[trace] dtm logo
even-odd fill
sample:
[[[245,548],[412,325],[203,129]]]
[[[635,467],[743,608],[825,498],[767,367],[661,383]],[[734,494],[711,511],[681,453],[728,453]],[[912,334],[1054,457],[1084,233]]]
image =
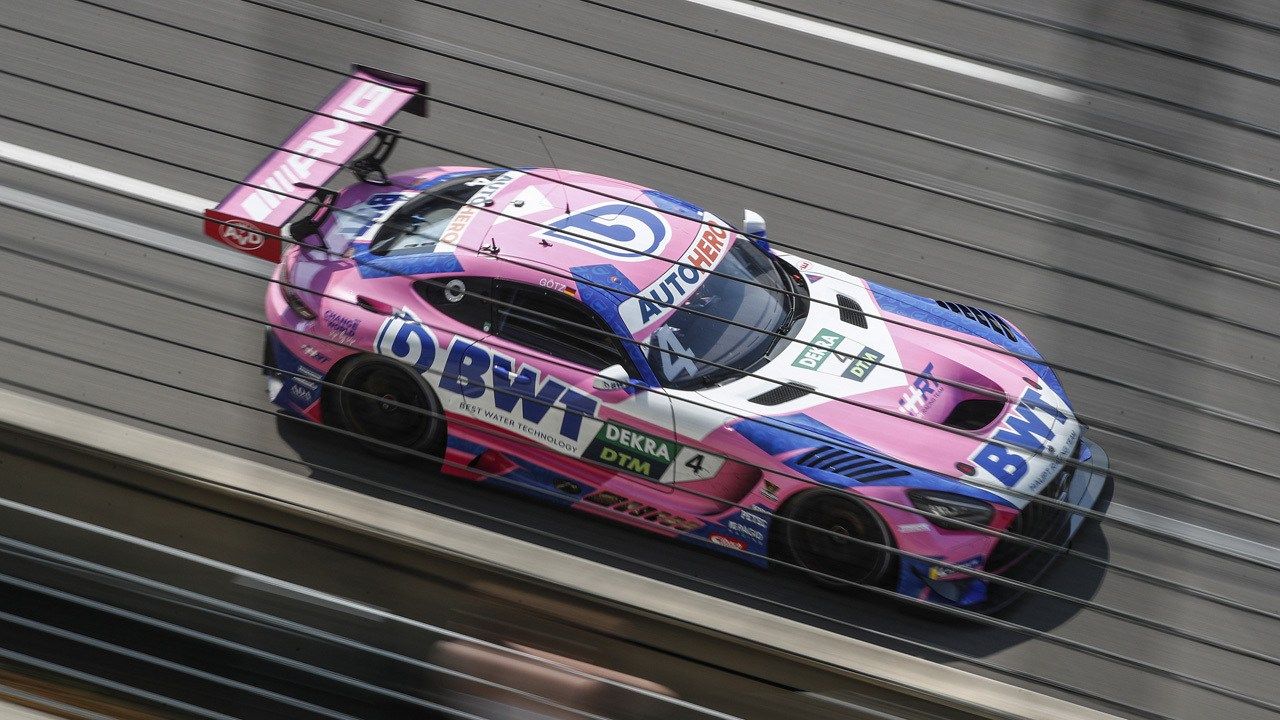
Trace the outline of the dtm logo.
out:
[[[536,236],[576,244],[593,253],[623,261],[640,261],[662,250],[671,234],[664,219],[652,210],[642,206],[613,202],[593,206],[547,222],[550,229],[541,232]]]
[[[1022,396],[1020,404],[1006,416],[992,439],[1036,451],[1042,450],[1056,436],[1051,427],[1052,423],[1067,421],[1067,416],[1059,410],[1046,404],[1039,392],[1029,389]],[[1027,474],[1029,468],[1026,459],[1004,444],[987,442],[970,460],[987,471],[1006,486],[1013,487]]]
[[[234,244],[243,250],[254,250],[262,247],[265,242],[265,236],[253,226],[246,223],[234,221],[228,221],[222,226],[221,235],[223,240]]]

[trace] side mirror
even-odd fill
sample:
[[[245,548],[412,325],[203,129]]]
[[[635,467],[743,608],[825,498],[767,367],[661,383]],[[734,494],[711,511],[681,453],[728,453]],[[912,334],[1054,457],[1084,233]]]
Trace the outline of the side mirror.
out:
[[[636,387],[631,380],[629,373],[621,364],[614,364],[599,371],[593,380],[593,388],[604,391],[614,391],[623,390],[630,393],[635,391]]]
[[[742,229],[762,251],[769,252],[770,248],[767,239],[766,223],[763,217],[759,214],[749,209],[744,209]]]

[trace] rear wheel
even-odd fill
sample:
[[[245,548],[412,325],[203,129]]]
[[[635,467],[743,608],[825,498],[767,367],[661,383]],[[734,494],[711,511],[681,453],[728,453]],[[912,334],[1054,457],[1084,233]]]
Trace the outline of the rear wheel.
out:
[[[360,357],[342,366],[333,378],[333,383],[341,387],[328,389],[333,395],[328,406],[334,411],[338,425],[368,440],[363,443],[370,452],[387,457],[398,457],[410,455],[404,451],[417,451],[431,456],[433,465],[438,464],[444,450],[446,425],[440,401],[420,375],[400,363],[371,355]]]
[[[783,551],[791,561],[807,572],[813,581],[829,587],[846,587],[852,584],[881,585],[887,580],[896,556],[884,548],[890,544],[887,531],[878,516],[857,500],[845,494],[826,491],[802,493],[782,509],[782,516],[776,524]]]

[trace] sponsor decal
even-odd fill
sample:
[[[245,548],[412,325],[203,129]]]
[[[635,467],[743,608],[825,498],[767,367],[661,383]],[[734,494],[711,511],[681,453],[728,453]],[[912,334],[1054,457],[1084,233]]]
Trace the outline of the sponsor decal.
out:
[[[545,222],[548,228],[534,235],[539,238],[574,244],[590,252],[616,260],[631,262],[642,261],[661,252],[669,239],[670,229],[665,220],[653,210],[644,206],[618,202],[606,202],[572,212]]]
[[[426,371],[433,369],[440,355],[444,355],[439,372],[428,377],[443,393],[448,404],[459,411],[576,454],[584,419],[593,419],[599,402],[552,377],[545,377],[535,368],[524,365],[517,367],[514,360],[464,338],[454,337],[446,353],[441,353],[434,334],[405,309],[384,321],[375,339],[374,350]]]
[[[697,521],[681,517],[611,492],[602,491],[586,496],[584,500],[613,510],[617,512],[637,517],[664,527],[672,528],[681,532],[688,532],[696,529],[702,525]]]
[[[841,374],[844,377],[861,383],[873,369],[884,359],[885,355],[870,347],[864,347],[851,361]]]
[[[725,525],[729,531],[737,535],[751,539],[758,543],[764,543],[764,535],[760,530],[745,524],[730,519]]]
[[[922,417],[944,392],[944,386],[929,375],[935,369],[931,361],[923,368],[898,401],[900,412],[915,417]]]
[[[793,366],[815,371],[819,370],[825,361],[840,344],[844,340],[844,336],[829,329],[823,328],[812,339],[812,345],[804,347],[799,356],[792,362]]]
[[[656,481],[664,474],[674,458],[678,447],[677,443],[606,421],[584,454],[584,458],[597,461]]]
[[[363,80],[341,102],[338,107],[327,113],[329,125],[314,130],[296,147],[282,157],[278,166],[258,184],[263,186],[256,189],[241,202],[241,210],[247,218],[262,222],[294,190],[294,186],[309,179],[317,160],[340,150],[346,140],[343,136],[353,123],[366,122],[384,102],[396,94],[396,89]],[[332,174],[325,171],[326,178]]]
[[[775,502],[779,499],[777,494],[779,489],[778,485],[767,480],[764,480],[760,488],[760,493],[767,499]]]
[[[337,230],[339,234],[355,238],[360,238],[371,228],[380,222],[394,209],[411,196],[403,193],[379,193],[371,196],[362,203],[350,207],[341,214]]]
[[[705,280],[708,272],[714,269],[722,259],[728,242],[728,231],[704,223],[682,259],[683,264],[674,265],[669,272],[619,305],[619,313],[625,325],[634,332],[646,326],[657,318],[679,306],[690,297]]]
[[[330,338],[344,344],[353,341],[360,324],[360,320],[343,316],[331,310],[327,310],[322,314]]]
[[[708,537],[710,542],[717,545],[734,549],[739,551],[743,551],[747,550],[747,543],[739,539],[730,537],[717,533],[711,533]]]
[[[957,568],[935,565],[930,567],[928,574],[929,580],[936,580],[947,577],[964,574],[962,570],[969,569],[977,569],[984,561],[984,556],[977,556],[954,564]]]
[[[930,531],[931,525],[926,522],[918,522],[920,523],[903,524],[897,526],[898,531],[905,534],[925,532]]]
[[[266,238],[255,226],[239,221],[230,220],[224,223],[220,231],[222,240],[243,250],[250,251],[260,248],[265,244]]]
[[[328,355],[320,351],[313,346],[308,344],[302,344],[300,347],[301,352],[308,357],[313,359],[322,364],[328,364],[331,360]]]
[[[768,521],[762,516],[745,510],[739,515],[739,519],[763,529],[767,529]],[[769,512],[767,509],[761,508],[761,512]]]
[[[1019,483],[1029,472],[1028,460],[1024,455],[1006,444],[1038,452],[1046,449],[1058,435],[1053,426],[1068,419],[1064,412],[1047,404],[1040,392],[1029,388],[1023,393],[1020,403],[1004,417],[992,438],[1006,445],[988,441],[970,458],[971,462],[989,473],[1004,485],[1012,487]],[[1054,464],[1047,464],[1041,473],[1044,477],[1036,479],[1040,486],[1049,479]],[[1074,443],[1079,428],[1073,428],[1060,447],[1070,447],[1069,443]]]
[[[438,244],[451,247],[456,246],[471,223],[482,213],[481,208],[491,204],[494,197],[509,184],[525,174],[512,170],[494,178],[479,177],[465,184],[469,186],[482,186],[452,218],[441,235]]]

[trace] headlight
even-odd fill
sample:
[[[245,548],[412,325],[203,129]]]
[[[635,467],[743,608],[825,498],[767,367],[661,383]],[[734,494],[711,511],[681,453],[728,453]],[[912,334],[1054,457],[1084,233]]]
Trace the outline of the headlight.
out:
[[[986,502],[947,492],[923,490],[913,490],[908,492],[908,496],[913,506],[924,513],[926,519],[938,527],[946,529],[967,529],[951,520],[982,526],[988,525],[994,515],[994,508]]]
[[[277,285],[283,298],[292,311],[300,317],[307,320],[314,320],[317,316],[301,299],[292,285],[291,267],[296,258],[291,259],[286,256]]]

